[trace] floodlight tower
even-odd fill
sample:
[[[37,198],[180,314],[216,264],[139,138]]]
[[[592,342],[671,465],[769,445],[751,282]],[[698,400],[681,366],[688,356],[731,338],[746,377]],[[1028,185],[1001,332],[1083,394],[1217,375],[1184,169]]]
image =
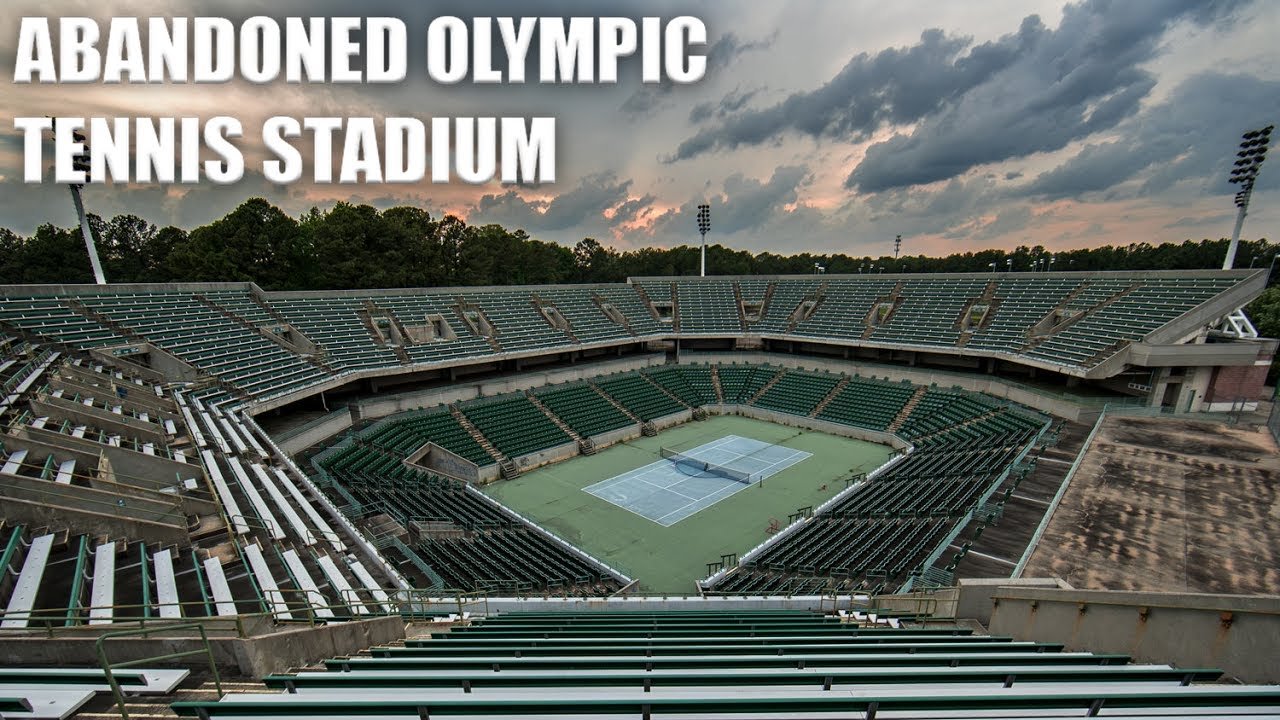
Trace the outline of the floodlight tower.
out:
[[[710,211],[709,204],[699,204],[697,218],[698,227],[701,237],[701,270],[700,275],[705,277],[706,271],[706,252],[705,237],[710,228]]]
[[[899,233],[894,240],[894,259],[897,260],[899,256],[900,249],[902,241],[902,237]]]
[[[1238,211],[1231,241],[1224,260],[1223,269],[1232,269],[1238,247],[1239,239],[1256,178],[1267,152],[1273,125],[1269,125],[1264,128],[1245,132],[1229,179],[1230,183],[1239,185],[1240,189],[1235,196],[1235,201]]]
[[[96,245],[87,218],[80,193],[83,183],[71,183],[69,186],[96,284],[105,285],[106,281],[96,248]],[[90,169],[90,159],[88,147],[85,143],[86,138],[80,131],[72,131],[73,142],[81,147],[80,152],[72,156],[73,170],[78,173],[83,173],[83,177],[87,180]],[[53,125],[53,130],[56,137],[56,118]]]

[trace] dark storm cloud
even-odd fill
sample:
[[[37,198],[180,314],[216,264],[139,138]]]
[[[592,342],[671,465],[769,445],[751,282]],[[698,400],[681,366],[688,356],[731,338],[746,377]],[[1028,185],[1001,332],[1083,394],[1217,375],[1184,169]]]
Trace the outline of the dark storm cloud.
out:
[[[657,198],[653,194],[648,194],[640,198],[628,200],[617,206],[611,219],[612,225],[617,225],[637,219],[644,211],[653,205]]]
[[[1135,2],[1091,0],[1066,7],[1060,27],[1049,30],[1036,15],[1026,17],[1017,31],[981,45],[937,29],[925,31],[916,45],[856,56],[831,80],[814,91],[795,93],[773,107],[736,113],[681,142],[669,160],[684,160],[712,151],[773,142],[788,133],[861,142],[881,128],[916,123],[914,132],[872,145],[845,185],[868,193],[949,179],[979,165],[1061,148],[1070,142],[1110,128],[1135,113],[1156,82],[1143,66],[1158,54],[1163,36],[1174,23],[1186,20],[1202,24],[1219,20],[1241,3],[1170,0]]]
[[[1063,20],[1057,30],[1048,31],[1032,18],[1025,19],[1014,61],[925,119],[908,135],[899,135],[870,147],[865,157],[846,180],[846,186],[867,193],[954,178],[975,166],[1062,148],[1069,143],[1113,127],[1138,111],[1140,104],[1157,82],[1143,66],[1160,52],[1161,40],[1170,27],[1183,19],[1205,24],[1223,15],[1239,3],[1205,3],[1192,0],[1166,0],[1159,2],[1119,2],[1115,0],[1097,0],[1065,7]]]
[[[560,194],[548,201],[523,199],[513,189],[501,194],[485,194],[467,214],[469,221],[474,223],[498,223],[532,232],[545,232],[562,231],[584,223],[601,220],[601,214],[626,202],[628,190],[633,182],[629,180],[620,180],[610,172],[585,176],[577,187]]]
[[[722,118],[741,110],[761,91],[757,89],[746,91],[736,89],[725,95],[718,103],[703,102],[696,105],[690,112],[689,121],[695,124],[706,121],[714,117]]]
[[[716,127],[705,129],[680,144],[672,160],[688,159],[709,151],[762,143],[788,131],[815,136],[862,138],[883,125],[912,122],[936,110],[945,102],[989,78],[1016,58],[1020,46],[1029,42],[1026,36],[1045,32],[1037,19],[1025,22],[1021,33],[970,48],[971,39],[951,36],[938,29],[924,31],[919,44],[906,48],[890,48],[872,56],[865,53],[853,57],[831,81],[814,91],[793,94],[774,107],[737,114]]]
[[[1242,75],[1224,75],[1213,73],[1194,76],[1179,86],[1166,101],[1142,113],[1139,117],[1116,128],[1121,136],[1115,141],[1088,145],[1064,164],[1039,176],[1025,189],[1028,194],[1049,199],[1077,197],[1085,193],[1103,191],[1136,177],[1144,178],[1141,189],[1144,194],[1163,190],[1179,181],[1190,179],[1209,181],[1216,190],[1225,192],[1232,159],[1231,153],[1243,130],[1264,125],[1280,116],[1280,82]],[[1258,182],[1260,189],[1268,183],[1267,173],[1261,173]],[[1224,109],[1230,109],[1231,121],[1223,122]]]

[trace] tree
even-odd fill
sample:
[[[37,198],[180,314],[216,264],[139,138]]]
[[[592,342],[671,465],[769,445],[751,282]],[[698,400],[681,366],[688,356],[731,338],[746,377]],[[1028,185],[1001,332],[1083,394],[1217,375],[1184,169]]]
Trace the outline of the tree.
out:
[[[98,244],[98,248],[105,275],[110,282],[145,282],[150,280],[149,249],[157,233],[157,227],[139,216],[129,214],[116,216],[104,225]]]

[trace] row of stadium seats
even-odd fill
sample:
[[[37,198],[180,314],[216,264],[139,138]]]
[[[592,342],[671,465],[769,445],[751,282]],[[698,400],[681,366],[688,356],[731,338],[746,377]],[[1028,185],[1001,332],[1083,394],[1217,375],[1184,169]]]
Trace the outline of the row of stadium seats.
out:
[[[742,279],[724,278],[644,278],[631,284],[401,291],[332,296],[316,293],[257,293],[243,285],[220,289],[107,292],[100,288],[62,288],[48,295],[16,294],[0,298],[0,328],[80,349],[146,340],[253,397],[277,396],[318,384],[333,373],[490,357],[504,353],[557,351],[587,343],[619,343],[671,334],[731,336],[748,333],[874,345],[892,344],[946,351],[987,352],[1069,366],[1088,367],[1242,282],[1243,275],[1146,274],[943,276]],[[266,327],[290,325],[319,349],[314,356],[302,355],[264,336]],[[433,328],[393,341],[375,335],[369,315],[393,319],[402,327]],[[645,298],[675,308],[666,319]]]
[[[801,371],[788,371],[755,401],[756,406],[804,416],[810,416],[821,401],[828,396],[840,380],[839,376],[827,373],[809,373]]]
[[[522,456],[540,450],[572,442],[571,438],[523,394],[513,394],[494,400],[481,400],[459,405],[460,409],[467,417],[501,453],[511,458]]]
[[[428,442],[432,442],[480,466],[492,465],[494,460],[447,409],[398,416],[398,422],[380,424],[361,437],[365,442],[404,456]]]
[[[569,385],[555,386],[542,389],[534,393],[540,402],[582,437],[597,435],[634,424],[630,418],[606,400],[587,383],[577,383]]]
[[[313,461],[323,478],[321,486],[331,493],[351,517],[369,525],[382,514],[395,521],[379,543],[385,552],[399,557],[398,562],[405,574],[417,579],[416,587],[551,593],[590,594],[617,589],[617,583],[592,562],[554,542],[466,484],[402,464],[403,455],[364,444],[362,438],[353,438],[341,447],[317,456]]]
[[[120,622],[215,618],[257,613],[279,622],[333,620],[398,611],[397,600],[344,539],[338,522],[292,465],[279,460],[236,413],[202,402],[196,393],[173,392],[122,371],[79,358],[62,358],[18,394],[19,404],[0,448],[0,494],[6,511],[0,525],[0,626],[6,629],[104,627]],[[35,358],[53,358],[29,349]]]
[[[923,571],[922,562],[937,550],[940,543],[967,522],[983,497],[991,493],[1044,423],[1001,407],[993,414],[980,414],[966,426],[974,436],[921,446],[880,475],[855,487],[780,541],[773,544],[712,584],[713,591],[729,593],[893,590]],[[936,393],[937,398],[953,397],[953,393]]]
[[[718,402],[709,366],[663,366],[647,368],[641,371],[651,381],[661,386],[689,407],[697,407]]]
[[[637,372],[594,379],[592,383],[624,407],[632,414],[646,421],[676,413],[686,409],[682,404],[660,391],[641,374]]]
[[[1268,710],[1280,701],[1280,691],[1273,687],[1214,684],[1220,670],[1131,663],[1126,655],[1065,651],[1062,643],[1018,641],[1006,636],[973,635],[968,628],[925,626],[906,616],[867,614],[826,616],[800,611],[507,612],[475,621],[429,639],[408,639],[403,647],[373,647],[368,655],[333,658],[317,668],[266,676],[264,693],[237,693],[233,698],[176,702],[171,708],[181,717],[221,718],[242,717],[596,717],[767,718],[790,717],[1067,717],[1099,714],[1118,717],[1183,716],[1213,711],[1234,717]]]

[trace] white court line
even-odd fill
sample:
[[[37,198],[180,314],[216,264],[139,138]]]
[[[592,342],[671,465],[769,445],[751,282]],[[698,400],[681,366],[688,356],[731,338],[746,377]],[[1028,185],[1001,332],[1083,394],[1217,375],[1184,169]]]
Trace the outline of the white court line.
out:
[[[762,479],[766,479],[774,474],[795,464],[812,455],[812,454],[805,451],[794,451],[792,454],[771,464],[754,474],[762,474]],[[790,461],[800,455],[806,456],[794,461],[767,476],[763,476],[763,473],[782,463]]]
[[[677,491],[670,489],[670,486],[662,486],[651,483],[641,478],[635,478],[640,482],[655,488],[660,491],[667,492],[692,501],[696,502],[698,499],[693,498]]]
[[[670,527],[674,522],[668,524],[665,520],[677,515],[675,523],[691,516],[756,483],[744,483],[724,478],[725,485],[697,499],[673,489],[692,478],[717,478],[714,473],[691,475],[671,470],[675,463],[666,457],[626,473],[585,488],[586,492],[613,505],[650,520],[664,527]],[[695,449],[695,452],[678,451],[695,460],[727,466],[749,457],[750,463],[758,465],[767,462],[764,458],[751,457],[775,447],[791,450],[791,454],[766,464],[751,475],[761,475],[763,480],[812,455],[810,453],[735,435],[729,435]],[[626,497],[627,493],[622,493],[627,504],[622,504],[600,494],[620,484],[630,486],[638,483],[654,488],[644,499],[655,497],[660,492],[665,492],[690,501],[656,518],[639,511],[635,504],[641,497]],[[723,446],[740,444],[751,449],[745,452]],[[722,462],[717,456],[727,457]],[[783,468],[773,469],[785,464]]]
[[[658,518],[655,522],[657,522],[665,527],[670,527],[662,521],[671,516],[685,510],[691,506],[717,496],[726,490],[731,490],[733,491],[698,509],[700,510],[709,507],[749,486],[745,484],[735,482],[734,485],[739,485],[742,487],[735,487],[731,485],[726,486],[704,496],[700,499],[684,505]],[[697,513],[696,511],[680,518],[682,520]]]

